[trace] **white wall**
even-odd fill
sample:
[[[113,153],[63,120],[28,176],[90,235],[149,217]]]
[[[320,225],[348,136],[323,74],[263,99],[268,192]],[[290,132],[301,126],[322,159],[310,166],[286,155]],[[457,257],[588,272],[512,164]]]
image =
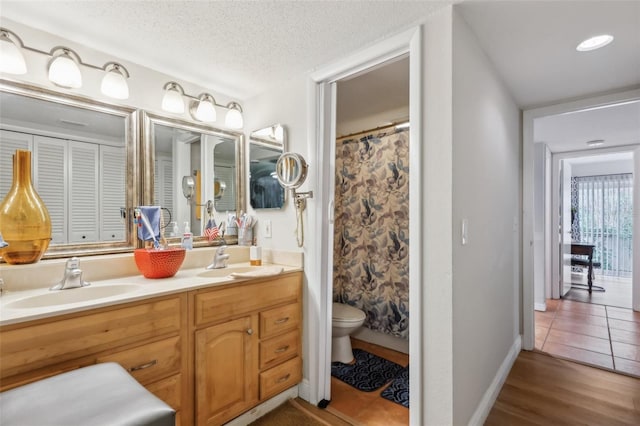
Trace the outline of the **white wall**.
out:
[[[463,19],[455,13],[453,40],[453,224],[453,346],[454,424],[467,424],[519,336],[520,270],[520,245],[519,218],[521,206],[521,142],[520,111]],[[463,246],[460,240],[460,222],[467,217],[469,225],[469,243]]]
[[[546,197],[545,186],[546,178],[545,171],[547,146],[543,143],[536,143],[534,146],[534,250],[534,305],[536,310],[545,310],[545,254],[544,250],[545,246],[545,195]]]

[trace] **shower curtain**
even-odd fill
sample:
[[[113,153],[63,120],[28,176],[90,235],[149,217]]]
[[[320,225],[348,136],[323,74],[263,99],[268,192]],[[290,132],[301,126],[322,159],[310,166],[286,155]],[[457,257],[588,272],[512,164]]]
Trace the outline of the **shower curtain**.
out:
[[[409,314],[409,266],[408,262],[409,244],[409,133],[408,129],[397,130],[392,128],[386,131],[378,131],[340,139],[336,143],[336,170],[333,279],[334,301],[351,305],[363,310],[367,316],[364,325],[370,329],[403,338],[408,338]]]

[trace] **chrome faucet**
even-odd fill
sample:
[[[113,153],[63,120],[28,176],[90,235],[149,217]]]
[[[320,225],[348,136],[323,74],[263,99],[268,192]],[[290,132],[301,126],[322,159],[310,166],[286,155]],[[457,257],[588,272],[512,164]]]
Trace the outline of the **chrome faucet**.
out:
[[[91,285],[89,283],[82,280],[82,271],[79,267],[79,259],[76,257],[71,257],[66,263],[63,279],[57,284],[51,287],[50,290],[63,290],[67,289],[78,288]]]
[[[216,249],[216,252],[214,256],[213,263],[206,267],[206,269],[219,269],[227,267],[227,262],[230,256],[230,255],[224,253],[227,247],[226,245],[222,245]]]

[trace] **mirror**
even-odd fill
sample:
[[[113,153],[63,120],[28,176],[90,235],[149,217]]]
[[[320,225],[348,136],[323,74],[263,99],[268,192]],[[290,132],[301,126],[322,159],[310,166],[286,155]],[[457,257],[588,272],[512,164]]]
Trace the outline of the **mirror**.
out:
[[[276,164],[277,178],[279,182],[284,188],[291,189],[296,189],[302,185],[306,179],[308,167],[307,163],[301,155],[296,153],[285,153],[280,156]]]
[[[243,165],[244,154],[242,134],[218,129],[210,126],[157,115],[144,111],[143,116],[143,149],[146,167],[143,171],[143,205],[159,205],[167,209],[167,216],[163,219],[166,226],[164,234],[170,244],[179,242],[184,230],[185,222],[189,222],[190,229],[194,236],[194,247],[210,244],[203,234],[204,228],[208,221],[210,212],[217,225],[226,221],[229,213],[236,214],[245,208],[245,197],[243,191]],[[225,243],[230,244],[237,242],[236,237],[225,235]],[[174,234],[174,222],[177,226],[178,232]]]
[[[304,246],[304,231],[302,213],[306,207],[306,200],[313,197],[313,191],[303,192],[297,192],[296,189],[300,187],[306,179],[308,170],[308,166],[304,158],[300,154],[288,152],[281,155],[276,164],[277,180],[284,188],[289,189],[293,198],[296,211],[296,232],[298,247]]]
[[[250,180],[249,191],[250,205],[255,209],[283,208],[285,200],[285,192],[283,187],[278,184],[276,173],[276,164],[279,157],[285,150],[285,144],[286,134],[284,126],[275,123],[274,125],[252,132],[250,136],[249,153],[250,158],[249,169],[249,176]]]
[[[0,80],[0,199],[4,198],[12,183],[12,156],[17,148],[32,150],[32,169],[34,186],[47,207],[52,221],[52,240],[43,258],[133,250],[136,244],[133,225],[125,219],[132,210],[138,197],[136,174],[138,159],[137,119],[135,109],[116,106],[77,96],[59,93],[22,83]]]

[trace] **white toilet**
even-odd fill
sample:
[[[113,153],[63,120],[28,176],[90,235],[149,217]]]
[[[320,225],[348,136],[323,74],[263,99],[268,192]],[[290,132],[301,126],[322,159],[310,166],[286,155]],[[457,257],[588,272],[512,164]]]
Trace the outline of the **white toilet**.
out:
[[[333,303],[332,324],[332,362],[350,363],[354,361],[354,356],[352,350],[350,338],[350,334],[359,328],[363,323],[367,315],[361,310],[346,304],[337,303]]]

